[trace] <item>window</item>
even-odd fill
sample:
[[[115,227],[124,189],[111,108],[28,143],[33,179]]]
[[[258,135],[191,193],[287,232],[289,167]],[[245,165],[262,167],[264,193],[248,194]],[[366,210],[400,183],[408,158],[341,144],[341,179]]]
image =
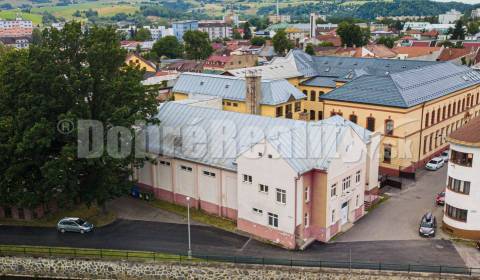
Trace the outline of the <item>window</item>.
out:
[[[267,158],[268,157],[270,159],[274,158],[273,157],[272,154],[268,154]]]
[[[443,107],[442,116],[442,120],[445,120],[446,118],[446,106]]]
[[[217,175],[215,173],[205,170],[204,169],[203,174],[206,176],[214,177]]]
[[[352,114],[349,116],[349,120],[354,123],[357,124],[358,120],[356,115]]]
[[[441,109],[439,108],[437,112],[437,123],[441,121]]]
[[[263,184],[259,184],[259,192],[268,193],[269,189],[269,186]]]
[[[318,97],[318,101],[322,100],[321,99],[321,97],[324,93],[324,91],[319,91]]]
[[[160,165],[169,166],[172,164],[170,162],[161,160],[160,162],[159,160]]]
[[[294,108],[295,112],[297,112],[301,111],[301,102],[295,102],[295,110]]]
[[[282,204],[286,204],[286,190],[280,189],[277,188],[276,191],[276,201],[282,203]]]
[[[331,187],[331,197],[337,196],[336,195],[337,184],[333,184]]]
[[[248,183],[250,183],[251,185],[252,181],[252,176],[250,175],[243,174],[243,182]]]
[[[426,154],[427,152],[427,147],[428,135],[424,137],[423,150],[423,154]]]
[[[310,93],[310,101],[315,101],[316,100],[315,96],[316,98],[316,92],[312,90]]]
[[[431,125],[435,124],[435,110],[432,111],[431,120]]]
[[[252,210],[255,214],[262,215],[263,214],[263,210],[256,208],[252,208]]]
[[[334,223],[335,221],[335,210],[332,210],[332,214],[331,218],[332,218],[331,222]]]
[[[425,127],[428,127],[429,125],[429,113],[426,113],[425,120]]]
[[[318,120],[323,120],[323,111],[318,111]]]
[[[231,102],[227,102],[229,101],[226,102],[227,106],[231,106]]]
[[[457,107],[456,104],[456,100],[453,104],[453,108],[452,106],[453,111],[453,115],[457,114],[456,113],[456,109]]]
[[[390,163],[391,161],[392,146],[387,144],[388,145],[384,145],[384,157],[383,161],[386,163]]]
[[[385,123],[385,134],[388,135],[393,135],[394,124],[393,120],[386,120]]]
[[[315,111],[314,110],[310,110],[310,120],[315,120]]]
[[[309,225],[309,217],[308,213],[305,213],[304,218],[304,223],[305,227],[308,227]]]
[[[445,210],[445,215],[449,217],[458,221],[465,222],[467,221],[468,210],[467,210],[456,208],[447,204]]]
[[[452,104],[450,104],[448,105],[448,109],[447,116],[450,117],[451,117],[451,108]]]
[[[449,177],[448,179],[448,183],[447,185],[448,189],[457,193],[466,194],[464,195],[469,195],[470,191],[470,181],[463,181]]]
[[[308,96],[308,91],[306,90],[301,91],[306,95],[304,96]]]
[[[262,152],[258,152],[258,156],[261,157],[263,156],[263,153]]]
[[[356,183],[359,183],[361,179],[361,172],[359,169],[356,173],[355,180]]]
[[[304,194],[304,198],[305,202],[309,202],[310,198],[310,191],[309,187],[305,187]]]
[[[181,170],[188,172],[192,172],[192,168],[187,166],[181,165]]]
[[[279,107],[277,107],[276,110],[276,117],[284,116],[283,115],[283,107],[281,106]]]
[[[463,166],[467,167],[471,167],[472,166],[473,154],[469,153],[457,152],[459,151],[452,150],[451,152],[450,159],[452,163]]]
[[[356,207],[358,207],[359,203],[359,195],[357,195],[356,198]]]
[[[233,107],[238,107],[238,103],[233,103]]]
[[[274,227],[278,227],[278,216],[277,214],[269,213],[268,214],[268,223],[269,225]]]
[[[371,131],[373,131],[371,132],[375,131],[375,119],[372,117],[367,117],[367,126],[366,128]]]
[[[350,188],[351,184],[351,176],[349,176],[347,177],[342,179],[342,190],[344,191]]]

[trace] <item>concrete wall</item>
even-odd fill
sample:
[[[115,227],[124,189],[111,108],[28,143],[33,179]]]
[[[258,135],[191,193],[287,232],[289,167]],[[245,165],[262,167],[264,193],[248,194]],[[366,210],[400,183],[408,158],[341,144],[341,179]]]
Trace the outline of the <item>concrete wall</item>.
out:
[[[370,280],[417,280],[440,279],[438,274],[418,273],[380,272],[376,271],[328,269],[293,267],[250,265],[237,265],[225,263],[200,263],[152,262],[133,262],[117,261],[68,259],[13,257],[0,257],[0,275],[32,276],[44,276],[75,279],[79,278],[88,279],[300,279],[351,280],[355,279]],[[446,275],[442,274],[441,279],[473,279],[468,277]]]

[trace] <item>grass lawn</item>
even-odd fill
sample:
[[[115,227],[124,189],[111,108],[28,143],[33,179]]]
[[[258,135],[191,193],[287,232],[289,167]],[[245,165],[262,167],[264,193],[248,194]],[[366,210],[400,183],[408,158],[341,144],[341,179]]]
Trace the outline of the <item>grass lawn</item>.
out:
[[[236,228],[236,225],[234,221],[205,213],[204,211],[195,209],[194,208],[190,208],[191,219],[198,222],[214,226],[228,231],[235,232]],[[171,212],[184,216],[187,216],[187,208],[182,206],[159,200],[151,200],[150,204],[158,208]]]
[[[59,210],[58,212],[50,214],[43,218],[29,221],[22,220],[4,219],[0,219],[0,224],[15,225],[34,226],[51,227],[55,227],[59,219],[66,217],[80,217],[92,223],[97,227],[106,225],[112,223],[116,219],[116,215],[111,212],[103,213],[99,207],[92,205],[90,208],[85,205],[80,205],[72,209]]]
[[[17,10],[4,10],[0,11],[0,18],[10,20],[14,20],[16,17],[18,12],[22,18],[27,20],[31,20],[34,25],[37,25],[42,23],[42,16],[38,14],[24,13],[22,13]]]
[[[73,19],[73,13],[78,10],[79,11],[85,11],[90,9],[94,10],[98,12],[99,16],[112,16],[118,13],[133,13],[138,10],[138,7],[132,5],[124,4],[115,4],[102,2],[93,2],[83,3],[65,6],[47,6],[35,8],[32,8],[32,13],[36,13],[40,14],[46,11],[52,14],[57,17],[63,17],[67,19]]]

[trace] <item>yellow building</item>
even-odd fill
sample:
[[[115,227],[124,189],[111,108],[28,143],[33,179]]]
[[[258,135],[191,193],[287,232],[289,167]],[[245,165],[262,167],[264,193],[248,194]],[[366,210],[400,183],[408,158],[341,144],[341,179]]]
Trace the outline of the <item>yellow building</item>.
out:
[[[273,60],[272,64],[263,66],[273,68],[281,66],[296,75],[284,77],[307,96],[301,106],[308,120],[318,120],[335,115],[339,115],[373,131],[381,132],[384,136],[379,148],[380,160],[380,172],[384,174],[398,175],[404,172],[411,173],[420,168],[431,158],[447,148],[444,138],[467,122],[470,116],[480,114],[479,94],[480,90],[480,75],[467,67],[446,63],[423,61],[344,57],[312,56],[298,50],[292,50],[286,57]],[[242,71],[248,72],[252,69],[248,68]]]
[[[139,66],[139,68],[146,71],[147,72],[156,72],[156,65],[153,63],[143,58],[139,55],[134,53],[129,53],[126,58],[125,60],[125,64],[130,65]]]
[[[305,97],[300,91],[286,80],[282,79],[278,80],[261,80],[260,76],[252,75],[243,78],[219,75],[215,75],[196,73],[182,73],[179,77],[173,89],[174,100],[182,100],[196,95],[201,96],[209,96],[221,98],[223,107],[223,110],[244,113],[249,113],[272,117],[281,117],[295,119],[300,119],[303,111],[301,104]]]

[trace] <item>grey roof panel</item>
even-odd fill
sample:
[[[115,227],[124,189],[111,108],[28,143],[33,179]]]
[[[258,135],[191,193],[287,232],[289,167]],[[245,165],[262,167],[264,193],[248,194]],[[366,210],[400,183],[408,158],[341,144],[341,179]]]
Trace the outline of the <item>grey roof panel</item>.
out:
[[[313,77],[301,83],[301,85],[318,87],[322,87],[335,88],[336,86],[336,80],[335,78],[327,77]]]
[[[159,125],[148,127],[149,143],[149,151],[171,157],[179,158],[230,170],[236,170],[235,160],[243,152],[255,144],[265,139],[272,143],[289,165],[297,172],[301,173],[314,169],[327,169],[331,158],[335,156],[337,143],[348,129],[353,129],[361,138],[365,142],[370,141],[371,133],[367,130],[340,117],[336,116],[323,121],[309,122],[244,114],[168,102],[161,105],[158,116],[161,121]],[[235,141],[224,141],[223,138],[230,139],[230,135]],[[195,146],[195,151],[188,150]]]
[[[240,77],[236,77],[195,73],[182,73],[179,77],[172,91],[187,94],[200,94],[204,95],[217,96],[225,99],[241,101],[245,101],[246,89],[245,79]],[[262,80],[262,87],[261,91],[262,95],[262,99],[260,103],[266,105],[276,105],[284,103],[288,101],[292,98],[298,100],[305,98],[304,94],[284,79],[278,80]]]

